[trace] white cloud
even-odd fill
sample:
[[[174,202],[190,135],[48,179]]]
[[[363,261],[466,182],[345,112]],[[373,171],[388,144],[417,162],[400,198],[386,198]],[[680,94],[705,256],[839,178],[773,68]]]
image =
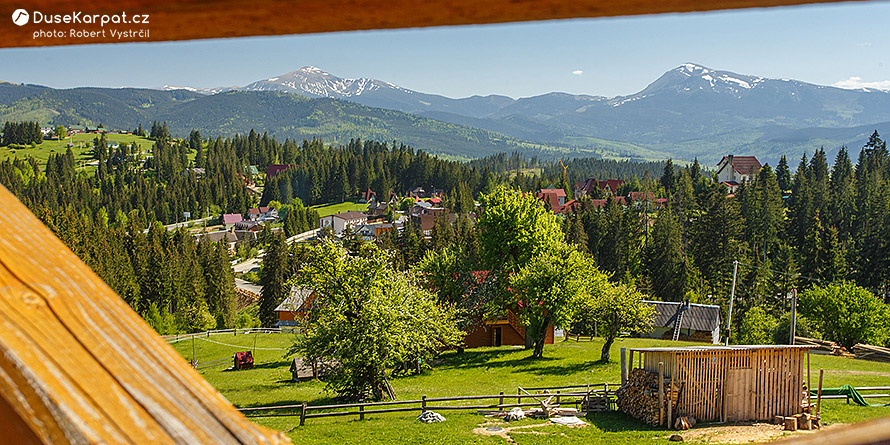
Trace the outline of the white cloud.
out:
[[[581,76],[583,74],[583,70],[575,70],[571,72],[573,73],[572,74],[577,76]]]
[[[832,86],[845,89],[860,89],[865,88],[886,90],[890,90],[890,80],[878,81],[871,82],[863,81],[861,77],[853,76],[846,80],[839,81],[832,85]]]

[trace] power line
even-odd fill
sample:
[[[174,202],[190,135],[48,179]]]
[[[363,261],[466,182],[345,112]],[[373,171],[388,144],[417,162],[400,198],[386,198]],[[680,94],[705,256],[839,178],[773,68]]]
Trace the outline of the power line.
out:
[[[755,269],[763,270],[790,277],[797,279],[802,278],[810,281],[827,284],[832,284],[841,285],[845,283],[841,282],[831,281],[808,276],[805,276],[799,273],[795,273],[793,274],[779,271],[760,266],[751,265],[739,262],[738,264],[744,266]],[[885,295],[885,291],[859,286],[875,294]]]

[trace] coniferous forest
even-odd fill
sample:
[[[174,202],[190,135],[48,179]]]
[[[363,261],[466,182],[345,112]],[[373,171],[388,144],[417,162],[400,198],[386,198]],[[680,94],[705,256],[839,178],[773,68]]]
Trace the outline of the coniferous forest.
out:
[[[93,172],[79,167],[72,152],[51,155],[45,166],[30,158],[0,162],[0,180],[159,332],[191,331],[236,325],[236,306],[230,255],[224,245],[196,241],[184,231],[168,231],[160,225],[181,221],[186,211],[195,217],[225,213],[246,213],[249,207],[277,202],[303,211],[287,231],[288,236],[318,226],[317,215],[304,206],[354,199],[369,188],[382,198],[418,186],[443,189],[447,205],[461,213],[473,212],[473,200],[502,184],[528,193],[544,187],[565,188],[571,199],[573,182],[590,178],[627,180],[618,195],[638,192],[644,197],[668,199],[662,206],[647,198],[626,205],[610,200],[595,206],[589,197],[580,198],[579,210],[562,218],[564,237],[579,249],[589,252],[612,280],[627,283],[657,299],[727,305],[735,261],[739,261],[734,323],[742,320],[749,308],[759,307],[776,320],[781,320],[789,309],[788,292],[817,284],[849,280],[886,298],[890,282],[890,194],[886,193],[890,172],[886,143],[875,133],[853,162],[845,148],[830,162],[821,148],[801,159],[794,170],[784,156],[776,167],[766,165],[756,177],[732,194],[696,161],[678,168],[672,162],[642,163],[579,159],[555,162],[502,154],[465,163],[443,160],[399,143],[352,140],[347,145],[325,146],[321,140],[282,141],[254,132],[229,138],[205,138],[195,130],[186,140],[173,139],[165,124],[153,123],[149,136],[155,141],[151,153],[139,153],[136,145],[109,146],[103,136],[94,140],[93,159],[100,161]],[[437,221],[430,241],[409,224],[402,233],[385,236],[378,243],[395,251],[394,265],[405,270],[420,261],[427,250],[459,245],[470,270],[478,252],[478,233],[468,218],[458,218],[452,223]],[[265,178],[248,178],[245,167],[256,166],[261,173],[269,163],[287,166],[266,185],[261,197],[251,195],[246,183]]]

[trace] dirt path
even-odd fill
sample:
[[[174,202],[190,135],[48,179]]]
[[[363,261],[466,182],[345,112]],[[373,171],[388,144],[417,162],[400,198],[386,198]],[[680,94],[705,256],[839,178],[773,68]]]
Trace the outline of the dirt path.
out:
[[[766,423],[754,423],[752,424],[739,424],[725,425],[696,428],[673,434],[679,434],[688,442],[734,444],[771,442],[793,434],[813,434],[819,431],[831,429],[844,424],[834,424],[824,427],[820,430],[805,431],[801,430],[795,433],[785,431],[783,426]],[[668,438],[671,434],[663,437]]]

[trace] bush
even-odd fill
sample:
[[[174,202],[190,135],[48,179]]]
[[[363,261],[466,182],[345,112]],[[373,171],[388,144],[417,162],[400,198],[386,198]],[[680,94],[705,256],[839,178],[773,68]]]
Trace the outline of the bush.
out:
[[[772,334],[772,339],[774,344],[788,344],[789,340],[789,334],[791,322],[791,314],[788,312],[781,316]],[[814,322],[799,314],[797,316],[796,337],[820,338],[822,334],[818,331]]]
[[[864,288],[846,282],[842,284],[833,284],[823,287],[815,286],[803,292],[800,299],[800,312],[820,324],[825,336],[849,350],[857,343],[880,344],[887,339],[887,329],[890,325],[890,308],[879,298]]]
[[[239,329],[252,328],[256,328],[262,326],[259,317],[259,305],[254,304],[239,311],[236,318],[235,327]]]
[[[759,307],[753,307],[746,312],[743,318],[737,337],[736,343],[753,345],[762,344],[771,344],[773,333],[778,323],[775,318]]]

